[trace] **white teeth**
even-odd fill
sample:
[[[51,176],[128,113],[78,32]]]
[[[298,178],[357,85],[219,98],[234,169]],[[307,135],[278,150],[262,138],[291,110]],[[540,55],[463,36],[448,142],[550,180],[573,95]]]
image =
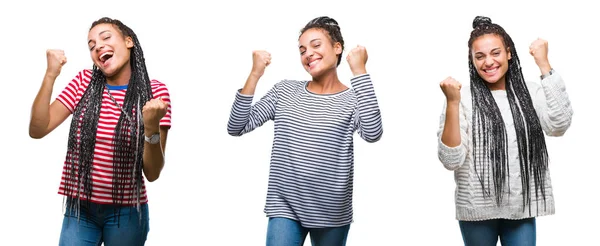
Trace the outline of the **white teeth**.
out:
[[[113,53],[114,52],[105,52],[107,53],[103,53],[99,58],[104,61],[104,57],[107,55],[111,55],[112,57]]]
[[[483,70],[488,73],[494,72],[498,69],[497,68],[493,68],[495,69]]]
[[[320,60],[317,60],[313,61],[308,64],[309,66],[310,67],[311,67],[319,61]]]

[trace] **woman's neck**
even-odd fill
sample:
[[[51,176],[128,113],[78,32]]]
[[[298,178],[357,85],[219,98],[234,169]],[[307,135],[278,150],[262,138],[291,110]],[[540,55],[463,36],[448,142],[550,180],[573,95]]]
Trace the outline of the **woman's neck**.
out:
[[[113,86],[119,86],[126,85],[128,84],[131,77],[131,68],[129,63],[127,63],[123,68],[114,75],[109,78],[108,76],[107,79],[107,84]]]
[[[330,72],[326,73],[321,76],[317,77],[313,77],[312,81],[309,82],[307,88],[311,92],[317,94],[334,94],[342,91],[348,89],[339,79],[337,75],[336,69],[334,69]]]

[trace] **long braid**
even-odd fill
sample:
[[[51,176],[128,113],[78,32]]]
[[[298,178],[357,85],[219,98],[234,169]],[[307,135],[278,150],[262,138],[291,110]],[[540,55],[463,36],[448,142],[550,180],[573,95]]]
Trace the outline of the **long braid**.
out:
[[[499,205],[503,197],[503,188],[506,182],[507,174],[509,172],[507,147],[508,139],[502,116],[498,107],[494,100],[490,90],[487,87],[484,82],[477,74],[477,72],[472,63],[469,63],[471,78],[471,89],[473,109],[473,131],[474,153],[473,157],[475,165],[474,166],[475,172],[478,173],[479,180],[486,195],[490,196],[496,193],[496,201]],[[492,165],[491,175],[493,182],[488,179],[484,179],[484,177],[490,177],[489,172],[486,168],[490,165],[490,161]],[[490,189],[491,184],[495,184],[493,193]],[[477,159],[481,153],[482,160]]]
[[[131,37],[134,43],[133,47],[130,52],[131,77],[128,84],[124,100],[121,106],[126,113],[121,113],[115,128],[113,143],[113,176],[112,199],[117,208],[117,219],[120,218],[120,207],[123,203],[125,191],[131,188],[134,192],[138,213],[140,213],[140,200],[143,178],[144,125],[141,110],[144,104],[152,98],[152,91],[141,46],[134,32],[120,21],[104,17],[94,22],[90,29],[99,24],[114,24],[125,37]],[[74,112],[69,139],[68,160],[72,163],[80,159],[79,165],[70,165],[70,176],[68,180],[73,180],[79,187],[83,185],[83,194],[89,203],[92,193],[92,179],[91,175],[96,134],[103,92],[106,87],[106,76],[94,65],[91,82]],[[81,141],[77,142],[77,129],[81,130]],[[76,199],[80,200],[80,196],[78,191]],[[64,185],[67,190],[69,185]],[[69,189],[67,194],[71,194]]]
[[[131,112],[132,119],[138,119],[132,123],[128,118],[121,114],[115,130],[115,135],[113,142],[115,149],[115,154],[113,162],[113,168],[115,172],[113,176],[113,183],[112,198],[117,204],[121,204],[126,189],[133,189],[135,193],[136,205],[139,211],[142,182],[144,134],[143,120],[141,116],[141,109],[144,103],[152,98],[152,93],[141,46],[134,32],[118,21],[117,25],[124,35],[131,37],[134,43],[130,60],[132,70],[132,74],[125,98],[122,106],[125,112]],[[126,179],[131,176],[134,179]]]
[[[92,78],[88,87],[74,110],[70,130],[68,141],[68,148],[66,160],[69,170],[66,181],[63,185],[65,192],[68,196],[73,196],[77,200],[85,199],[88,204],[91,198],[92,188],[92,172],[95,144],[95,140],[101,105],[103,91],[106,80],[101,71],[94,66]],[[68,202],[69,207],[78,213],[79,204]]]
[[[485,34],[495,34],[502,38],[505,46],[511,52],[511,58],[508,62],[509,66],[505,76],[506,84],[506,91],[514,123],[518,145],[521,179],[523,190],[523,210],[527,205],[531,215],[531,193],[530,182],[532,177],[534,181],[536,201],[541,197],[546,201],[545,192],[545,183],[548,164],[548,158],[544,135],[530,95],[524,79],[515,46],[511,38],[501,26],[492,23],[490,18],[478,16],[473,23],[473,30],[468,43],[469,49],[469,66],[471,82],[471,91],[473,107],[473,133],[475,169],[483,189],[489,195],[490,183],[484,180],[486,169],[491,165],[494,189],[497,205],[501,204],[504,191],[509,171],[508,164],[507,135],[503,119],[496,103],[486,83],[478,74],[473,64],[471,53],[472,44],[479,37]],[[478,154],[482,154],[483,160],[477,158]]]

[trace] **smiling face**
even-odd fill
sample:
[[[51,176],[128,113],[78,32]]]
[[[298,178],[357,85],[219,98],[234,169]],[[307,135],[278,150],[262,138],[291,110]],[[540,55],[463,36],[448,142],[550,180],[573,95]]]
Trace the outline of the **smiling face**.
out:
[[[312,28],[305,31],[299,38],[299,49],[301,62],[306,71],[314,78],[322,75],[326,72],[337,67],[338,57],[342,52],[342,45],[338,42],[332,44],[331,38],[330,38],[328,33],[324,30],[319,28]]]
[[[121,31],[113,24],[102,23],[95,26],[89,31],[88,38],[88,44],[90,51],[90,55],[94,63],[104,74],[108,78],[112,77],[120,73],[123,69],[125,67],[129,66],[130,56],[130,50],[133,46],[133,41],[131,37],[124,37]]]
[[[475,39],[472,44],[471,53],[473,64],[477,70],[477,72],[482,79],[489,83],[488,86],[491,88],[504,88],[505,82],[505,76],[509,66],[508,62],[511,58],[510,50],[506,48],[501,37],[495,34],[485,34]]]

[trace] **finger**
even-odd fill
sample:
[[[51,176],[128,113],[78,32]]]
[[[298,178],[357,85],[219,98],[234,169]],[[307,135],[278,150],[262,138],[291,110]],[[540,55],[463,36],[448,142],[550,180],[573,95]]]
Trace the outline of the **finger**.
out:
[[[145,105],[143,106],[147,108],[153,107],[151,106],[154,104],[154,100],[156,99],[149,99],[151,100],[147,101]]]
[[[161,107],[165,108],[168,107],[169,103],[170,102],[165,101],[163,98],[163,96],[162,96],[158,99],[160,99]]]
[[[165,106],[166,107],[168,108],[170,105],[170,101],[166,101],[164,98],[164,97],[161,96],[161,100]]]
[[[154,109],[159,109],[163,108],[165,103],[161,100],[163,99],[156,99],[153,106]]]

